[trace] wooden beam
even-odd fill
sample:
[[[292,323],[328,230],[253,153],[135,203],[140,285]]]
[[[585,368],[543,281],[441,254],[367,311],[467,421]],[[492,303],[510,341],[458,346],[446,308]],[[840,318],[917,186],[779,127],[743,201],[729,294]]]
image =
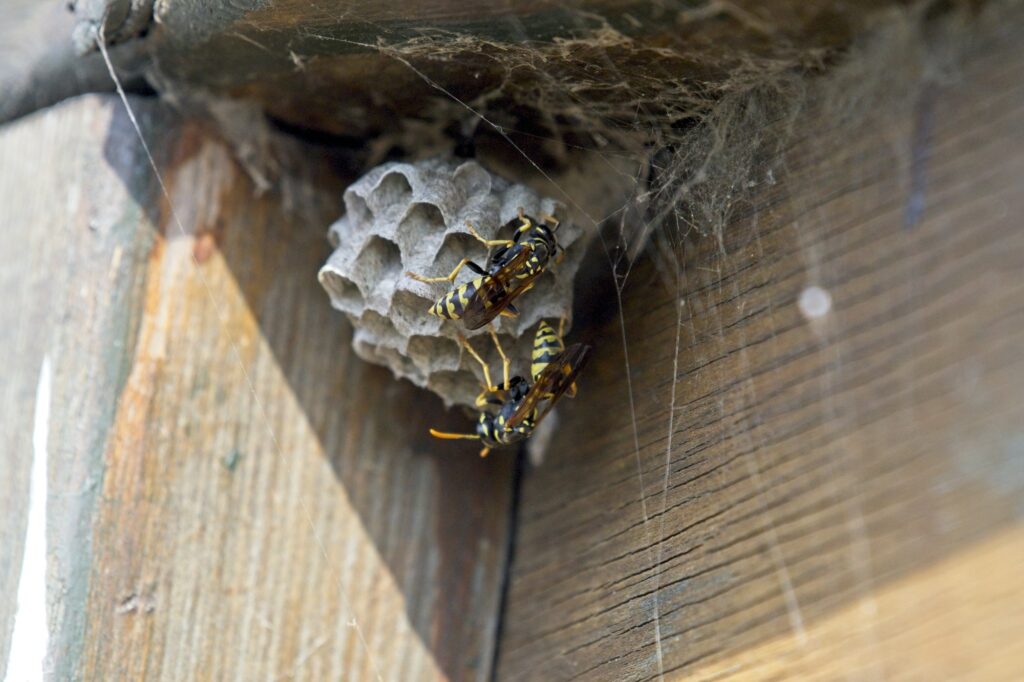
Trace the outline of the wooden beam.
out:
[[[294,193],[254,196],[253,188],[226,148],[196,122],[177,118],[151,100],[133,101],[170,193],[170,203],[162,196],[119,100],[90,95],[0,128],[0,205],[5,207],[0,250],[0,336],[7,351],[0,434],[6,446],[0,459],[0,541],[0,624],[0,675],[7,660],[24,543],[36,386],[44,357],[54,367],[49,436],[47,595],[52,670],[56,679],[489,679],[505,550],[511,478],[510,460],[451,449],[427,436],[428,426],[454,427],[462,419],[444,412],[438,400],[353,357],[347,322],[330,308],[314,274],[329,252],[324,228],[340,211],[340,182],[310,162]]]
[[[690,102],[694,108],[733,72],[747,69],[759,57],[770,61],[772,70],[784,62],[796,66],[805,58],[818,65],[824,52],[845,46],[877,9],[898,4],[892,0],[867,0],[850,7],[844,2],[808,3],[798,0],[746,3],[710,3],[687,0],[668,6],[643,0],[549,0],[464,2],[445,0],[387,3],[352,0],[261,2],[174,0],[160,5],[150,38],[156,82],[175,89],[231,96],[255,102],[275,118],[295,127],[359,138],[399,132],[407,124],[420,131],[478,121],[455,97],[502,126],[522,145],[537,147],[537,134],[559,137],[551,127],[590,136],[599,111],[606,122],[635,120],[638,108],[666,109],[656,99],[658,93]]]
[[[805,132],[786,157],[786,173],[763,185],[749,208],[727,225],[721,238],[687,242],[680,273],[638,264],[624,291],[623,318],[629,363],[616,316],[591,335],[599,343],[575,401],[561,406],[563,420],[543,466],[526,472],[497,676],[502,680],[665,679],[1015,679],[1024,665],[1019,569],[1024,556],[1024,353],[1024,191],[1024,50],[1009,30],[978,37],[952,83],[928,85],[915,105],[902,109],[889,99],[854,126],[809,116],[796,127]]]

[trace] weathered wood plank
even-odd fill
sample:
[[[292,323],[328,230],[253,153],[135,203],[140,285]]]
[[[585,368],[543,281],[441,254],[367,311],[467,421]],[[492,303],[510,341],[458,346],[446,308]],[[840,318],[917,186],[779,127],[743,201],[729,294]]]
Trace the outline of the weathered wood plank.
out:
[[[955,83],[931,87],[915,110],[879,108],[860,124],[806,136],[790,151],[786,174],[765,188],[717,240],[688,244],[678,278],[641,264],[629,278],[623,313],[631,365],[625,368],[617,318],[592,334],[600,345],[542,466],[525,474],[498,679],[657,679],[660,670],[671,679],[1018,679],[1023,664],[1020,563],[1024,558],[1024,303],[1024,192],[1024,49],[1005,37],[982,36]],[[800,294],[813,284],[831,294],[831,310],[818,319],[801,313]],[[631,369],[635,424],[625,377]]]
[[[7,665],[13,623],[14,600],[23,557],[37,383],[44,356],[53,366],[54,386],[50,425],[47,539],[50,554],[52,649],[73,660],[80,653],[91,541],[90,514],[95,505],[102,472],[103,449],[135,339],[146,253],[154,246],[154,232],[144,226],[141,209],[129,202],[103,154],[111,116],[94,99],[2,128],[0,138],[0,200],[4,217],[0,225],[0,271],[5,294],[0,305],[0,333],[6,353],[0,431],[5,446],[0,460],[1,504],[0,601],[0,668]],[[126,162],[123,155],[112,162],[124,171]],[[53,670],[66,673],[58,658]],[[44,597],[27,607],[38,609]]]
[[[8,445],[0,459],[0,483],[14,494],[1,496],[0,661],[6,662],[23,540],[35,385],[44,355],[55,365],[50,434],[48,557],[52,669],[57,679],[488,679],[505,551],[511,468],[508,460],[461,456],[425,435],[428,426],[457,420],[428,395],[353,357],[346,322],[330,309],[314,275],[328,252],[323,228],[340,210],[339,182],[312,169],[291,194],[258,197],[228,151],[199,124],[176,119],[151,101],[135,101],[186,232],[180,232],[160,194],[120,103],[110,98],[88,96],[0,128],[0,205],[4,206],[0,327],[8,353],[0,433]]]

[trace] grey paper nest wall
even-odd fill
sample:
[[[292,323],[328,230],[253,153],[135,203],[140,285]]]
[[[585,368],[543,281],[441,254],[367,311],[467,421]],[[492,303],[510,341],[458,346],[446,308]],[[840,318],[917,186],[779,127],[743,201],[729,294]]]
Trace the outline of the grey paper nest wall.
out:
[[[457,343],[459,333],[469,337],[477,351],[499,368],[498,356],[484,330],[467,332],[461,322],[443,320],[427,313],[430,306],[451,287],[445,283],[424,284],[405,275],[406,270],[430,276],[446,275],[466,256],[483,267],[489,251],[465,227],[469,220],[486,239],[498,238],[500,228],[516,215],[520,206],[529,214],[549,213],[563,220],[556,235],[566,251],[564,260],[537,279],[536,287],[519,298],[520,318],[500,318],[494,322],[502,345],[513,361],[513,372],[526,373],[533,335],[539,321],[571,316],[574,277],[585,249],[585,232],[570,221],[559,203],[488,172],[476,162],[438,158],[412,163],[387,163],[372,170],[344,191],[346,213],[330,227],[328,236],[335,249],[318,276],[334,307],[347,315],[354,326],[353,346],[360,358],[388,367],[396,375],[437,393],[447,404],[472,405],[483,378],[478,365]],[[465,269],[456,280],[458,284],[474,276]]]

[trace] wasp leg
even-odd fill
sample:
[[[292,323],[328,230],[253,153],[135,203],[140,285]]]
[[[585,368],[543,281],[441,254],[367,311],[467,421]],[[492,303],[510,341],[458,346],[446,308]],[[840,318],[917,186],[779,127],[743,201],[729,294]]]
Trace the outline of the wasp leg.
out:
[[[474,402],[475,406],[479,408],[484,408],[488,406],[500,408],[504,402],[504,397],[506,394],[504,390],[493,390],[489,386],[477,396]]]
[[[563,341],[564,345],[564,333],[565,327],[567,323],[567,315],[563,315],[560,319],[558,333],[559,340]]]
[[[507,386],[496,386],[494,387],[485,387],[483,391],[477,396],[474,402],[475,406],[482,409],[489,406],[499,408],[504,404],[507,394]]]
[[[545,270],[554,274],[558,271],[558,266],[560,266],[565,257],[565,251],[564,247],[556,242],[554,251],[554,255],[550,259],[545,269]]]
[[[574,381],[567,390],[565,395],[570,398],[575,398],[577,393],[577,387]]]
[[[499,341],[497,334],[492,326],[489,326],[489,331],[498,353],[502,360],[503,368],[503,375],[504,383],[503,385],[507,390],[510,386],[510,361],[504,352]]]
[[[483,370],[485,380],[484,393],[497,393],[500,389],[493,384],[489,371],[488,365],[473,348],[465,338],[460,335],[459,340],[461,344],[474,358],[480,365]]]
[[[527,228],[531,226],[531,222],[525,217],[525,211],[524,207],[520,206],[517,209],[517,215],[521,223],[519,229]]]
[[[556,244],[556,254],[554,260],[554,265],[560,265],[564,259],[565,255],[565,248],[560,244]]]
[[[429,431],[432,436],[439,439],[479,439],[478,434],[464,434],[444,432],[431,428]]]
[[[405,274],[415,280],[426,283],[448,282],[453,283],[458,274],[463,267],[467,267],[478,275],[486,275],[486,271],[472,261],[468,258],[463,258],[448,276],[442,277],[427,277],[407,271]]]
[[[490,451],[490,447],[485,447],[480,451],[479,456],[482,458],[487,457]]]
[[[517,318],[520,313],[517,307],[512,304],[508,304],[499,314],[504,317],[513,318]],[[527,292],[535,286],[535,282],[532,282],[516,294],[520,295]]]
[[[556,231],[560,225],[560,221],[556,218],[548,214],[543,213],[539,213],[538,216],[541,220],[549,225],[552,232]]]
[[[503,246],[507,247],[511,246],[515,243],[510,240],[490,240],[486,239],[479,234],[474,227],[471,222],[467,220],[466,222],[466,226],[472,236],[489,248],[493,246]]]

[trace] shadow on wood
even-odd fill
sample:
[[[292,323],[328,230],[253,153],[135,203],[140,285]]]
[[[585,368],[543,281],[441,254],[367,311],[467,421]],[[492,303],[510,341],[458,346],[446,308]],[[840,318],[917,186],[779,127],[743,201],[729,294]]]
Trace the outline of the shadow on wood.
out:
[[[504,456],[481,461],[470,448],[458,448],[429,438],[428,427],[453,424],[459,415],[446,415],[438,399],[356,358],[350,348],[351,330],[341,315],[331,309],[315,275],[329,253],[324,228],[340,213],[343,184],[319,163],[292,196],[254,199],[254,187],[227,158],[227,152],[197,124],[185,122],[168,133],[161,127],[166,163],[161,169],[189,237],[185,240],[201,270],[219,255],[259,329],[259,339],[273,354],[282,383],[248,416],[256,422],[275,419],[277,392],[287,390],[314,434],[345,496],[402,594],[408,618],[442,674],[449,679],[485,679],[489,674],[504,561],[510,488],[510,460]],[[147,181],[137,199],[143,208],[160,207],[154,218],[170,244],[182,236],[165,202]],[[339,590],[350,590],[366,577],[342,567],[354,561],[359,571],[361,560],[345,551],[326,549],[330,573],[341,572]],[[125,118],[118,112],[112,125],[108,159],[126,142]],[[281,466],[287,467],[288,449],[276,424],[270,437]],[[375,607],[369,617],[381,633],[397,615]],[[399,678],[411,673],[395,653],[383,654]],[[207,282],[209,290],[190,293],[216,299],[221,287]],[[238,362],[228,351],[219,362]],[[259,377],[250,375],[258,391]],[[140,186],[129,178],[128,188]],[[369,586],[382,579],[371,576]]]

